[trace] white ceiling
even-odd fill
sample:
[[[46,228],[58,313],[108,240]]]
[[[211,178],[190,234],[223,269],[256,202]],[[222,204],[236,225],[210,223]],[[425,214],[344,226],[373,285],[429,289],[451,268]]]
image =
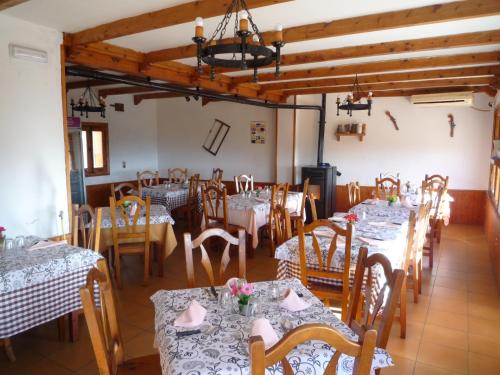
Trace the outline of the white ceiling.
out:
[[[65,32],[75,32],[107,22],[192,1],[193,0],[63,0],[31,0],[20,5],[10,8],[3,13]],[[262,32],[274,29],[276,23],[281,23],[286,27],[322,22],[350,17],[449,2],[453,0],[406,0],[402,1],[386,0],[369,1],[363,0],[296,0],[289,2],[252,10],[253,18]],[[499,29],[500,25],[500,16],[479,18],[365,33],[286,44],[282,51],[283,54],[399,40]],[[144,52],[190,44],[195,25],[191,22],[114,39],[107,42],[121,46]],[[339,60],[333,62],[326,62],[282,67],[283,71],[336,65],[355,64],[366,62],[404,58],[434,56],[500,50],[500,45],[491,45],[465,48],[453,48],[438,50]],[[207,36],[214,30],[221,17],[216,17],[205,20],[205,29]],[[192,66],[196,61],[192,58],[179,60]],[[235,72],[230,75],[248,74],[250,72]],[[261,69],[260,72],[272,71],[272,69]]]

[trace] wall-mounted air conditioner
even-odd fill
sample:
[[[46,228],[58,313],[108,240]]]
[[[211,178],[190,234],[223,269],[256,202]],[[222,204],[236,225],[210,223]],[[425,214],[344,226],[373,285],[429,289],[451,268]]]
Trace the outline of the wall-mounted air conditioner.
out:
[[[411,95],[411,103],[415,105],[422,106],[473,106],[473,92],[456,92],[454,93],[425,94],[419,95]]]

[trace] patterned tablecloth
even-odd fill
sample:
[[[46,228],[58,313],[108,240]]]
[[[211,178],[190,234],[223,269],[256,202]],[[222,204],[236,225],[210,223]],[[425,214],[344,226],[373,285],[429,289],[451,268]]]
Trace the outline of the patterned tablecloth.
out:
[[[258,229],[267,224],[270,210],[270,195],[263,192],[257,197],[253,192],[250,197],[239,194],[233,195],[228,197],[228,223],[245,228],[246,232],[252,236],[252,248],[257,248],[259,242]],[[302,198],[302,193],[294,192],[289,192],[287,199],[287,207],[290,212],[296,212],[300,210]],[[202,222],[202,229],[204,226],[204,219]],[[222,215],[222,208],[219,214]]]
[[[149,195],[151,198],[151,203],[164,206],[170,214],[175,208],[177,208],[187,204],[187,200],[189,195],[189,191],[188,187],[181,184],[175,184],[174,183],[167,185],[161,185],[142,188],[142,199]],[[198,206],[201,210],[202,205],[201,200],[201,188],[198,189]]]
[[[393,268],[401,268],[405,249],[409,214],[412,207],[405,207],[401,205],[389,206],[383,201],[373,204],[369,201],[360,204],[352,208],[350,212],[356,212],[360,218],[365,214],[365,218],[356,223],[354,235],[352,241],[350,265],[351,281],[353,280],[359,248],[363,246],[368,248],[368,254],[379,253],[386,255],[391,262]],[[277,247],[274,258],[279,259],[277,278],[282,279],[292,277],[300,278],[300,261],[298,237],[296,236]],[[343,272],[345,262],[345,248],[338,247],[335,253],[330,268],[333,270]],[[312,247],[312,236],[306,236],[305,240],[307,264],[314,269],[318,265],[317,258]],[[323,256],[323,261],[325,264],[331,238],[317,236]],[[313,281],[335,285],[340,285],[342,281],[313,278]],[[364,242],[360,237],[375,240],[376,244]],[[346,223],[336,223],[344,227]]]
[[[254,317],[248,318],[236,313],[222,311],[217,302],[205,288],[165,291],[158,291],[151,298],[155,306],[155,343],[159,350],[163,375],[202,374],[232,375],[237,374],[243,375],[250,373],[248,345],[249,335]],[[259,282],[254,285],[262,310],[257,316],[267,318],[280,338],[287,332],[282,326],[285,319],[290,321],[295,326],[307,323],[327,323],[354,341],[358,337],[296,279],[276,281],[282,293],[290,287],[304,295],[304,299],[311,303],[311,307],[300,312],[292,313],[280,307],[277,302],[270,302],[266,295],[270,282]],[[309,341],[299,346],[287,356],[295,372],[311,375],[323,374],[324,368],[334,352],[333,348],[319,341]],[[173,327],[173,321],[188,305],[193,298],[209,311],[200,328],[204,333],[178,338],[176,332],[185,329]],[[373,369],[393,366],[392,357],[384,350],[376,348],[372,365]],[[352,374],[353,357],[342,355],[339,361],[337,374]],[[284,372],[279,364],[267,369],[266,374],[274,374]]]
[[[21,249],[0,251],[0,338],[9,337],[65,315],[81,308],[79,289],[85,283],[88,270],[95,266],[97,261],[101,256],[93,251],[64,244],[44,249],[31,250]]]
[[[165,258],[171,254],[177,245],[175,234],[172,227],[175,222],[165,207],[157,204],[151,204],[150,211],[150,240],[161,243],[163,256]],[[103,207],[102,210],[101,233],[100,252],[104,251],[113,245],[112,232],[112,224],[110,207]],[[117,221],[118,227],[123,228],[125,227],[125,223],[123,219],[120,215],[120,209],[117,208]],[[145,225],[145,209],[143,209],[142,215],[138,220],[139,225]]]

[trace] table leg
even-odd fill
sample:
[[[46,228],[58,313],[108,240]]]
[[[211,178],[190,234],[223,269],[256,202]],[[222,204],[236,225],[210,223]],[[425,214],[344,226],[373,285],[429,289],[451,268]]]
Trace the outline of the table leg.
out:
[[[253,257],[254,259],[254,252],[252,235],[246,233],[246,246],[248,257],[252,259]]]
[[[69,323],[69,332],[70,342],[74,342],[73,343],[77,341],[79,337],[79,316],[82,311],[83,310],[77,310],[77,311],[70,312],[68,321]]]
[[[10,362],[15,362],[16,360],[13,349],[11,345],[11,341],[10,338],[6,338],[2,339],[5,352]]]
[[[57,319],[58,335],[58,340],[61,341],[65,341],[66,335],[66,331],[65,324],[66,316],[62,316]]]

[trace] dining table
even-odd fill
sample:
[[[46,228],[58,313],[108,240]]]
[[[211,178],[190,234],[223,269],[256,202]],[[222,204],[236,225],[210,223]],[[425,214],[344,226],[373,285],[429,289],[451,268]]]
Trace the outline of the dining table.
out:
[[[162,371],[163,375],[215,374],[219,375],[250,374],[249,339],[254,319],[266,318],[280,339],[289,330],[305,323],[321,323],[330,325],[350,340],[356,341],[358,338],[354,332],[296,279],[280,280],[253,283],[254,295],[260,306],[255,314],[249,317],[240,314],[238,310],[220,306],[216,298],[211,293],[209,288],[198,288],[178,290],[159,290],[151,298],[155,308],[155,345],[159,352]],[[322,372],[335,352],[335,348],[315,339],[301,344],[291,351],[287,356],[296,373],[313,374]],[[199,333],[181,336],[188,329],[176,327],[173,322],[187,307],[194,299],[208,311],[199,328]],[[281,297],[276,300],[270,299],[269,286],[279,289],[278,296],[292,288],[310,307],[293,313],[280,305]],[[372,370],[393,366],[393,361],[387,350],[375,348],[372,364]],[[343,353],[338,361],[337,374],[351,374],[354,360]],[[284,373],[279,363],[265,370],[267,374]],[[217,293],[221,293],[223,286],[215,288]]]
[[[145,199],[147,195],[151,197],[151,203],[154,204],[163,205],[170,215],[176,208],[186,205],[189,195],[189,184],[181,183],[166,183],[159,185],[155,185],[147,187],[142,187],[141,199]],[[198,191],[198,210],[201,212],[202,203],[201,198],[201,189],[199,186]]]
[[[269,215],[271,206],[270,202],[271,198],[271,192],[261,191],[254,191],[252,192],[246,192],[228,196],[228,223],[234,225],[242,227],[252,237],[252,248],[256,249],[259,243],[259,229],[269,223]],[[302,192],[288,192],[286,204],[286,208],[291,212],[296,212],[300,211],[302,200]],[[220,206],[218,215],[224,215]],[[202,220],[202,228],[205,227],[204,217]]]
[[[79,292],[80,286],[85,285],[88,271],[95,266],[102,257],[99,253],[86,249],[69,245],[64,241],[54,242],[50,241],[46,242],[34,236],[26,237],[26,244],[24,248],[6,249],[0,251],[0,338],[8,342],[10,337],[42,324],[56,319],[82,308]]]
[[[175,221],[167,210],[163,205],[151,204],[150,209],[150,241],[158,243],[162,254],[162,260],[171,255],[177,245],[176,237],[173,228]],[[101,234],[99,247],[100,252],[104,252],[113,245],[111,212],[110,207],[102,207]],[[120,231],[125,231],[125,221],[120,215],[120,208],[117,208],[117,225]],[[145,225],[145,209],[143,206],[142,211],[137,223],[140,227]]]
[[[402,267],[404,260],[409,217],[412,210],[416,212],[419,208],[416,203],[401,204],[397,203],[390,205],[387,201],[368,199],[351,208],[348,212],[357,214],[359,221],[354,224],[354,233],[351,242],[350,271],[350,280],[353,281],[360,247],[366,247],[369,255],[376,253],[384,254],[389,260],[393,269]],[[284,279],[292,277],[300,278],[301,273],[300,264],[299,237],[296,235],[276,248],[275,257],[278,261],[277,279]],[[337,241],[337,247],[329,267],[329,271],[343,272],[345,268],[345,242],[340,235]],[[326,264],[329,247],[332,240],[333,231],[326,227],[316,228],[327,234],[317,236],[324,264]],[[313,241],[312,236],[305,236],[305,242],[306,260],[308,268],[318,269],[318,259],[312,245]],[[342,284],[342,280],[310,277],[311,282],[338,286]],[[347,222],[344,217],[347,213],[339,213],[329,219],[345,229]]]

